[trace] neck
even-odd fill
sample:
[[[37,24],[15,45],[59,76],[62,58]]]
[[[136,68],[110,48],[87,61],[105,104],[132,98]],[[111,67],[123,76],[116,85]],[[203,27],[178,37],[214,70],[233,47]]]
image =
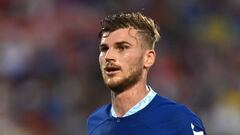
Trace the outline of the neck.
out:
[[[112,92],[111,94],[112,100],[112,104],[116,114],[119,117],[121,117],[129,110],[135,105],[142,99],[147,95],[148,91],[146,87],[146,83],[138,83],[130,88],[126,89],[122,92],[120,93],[116,93]]]

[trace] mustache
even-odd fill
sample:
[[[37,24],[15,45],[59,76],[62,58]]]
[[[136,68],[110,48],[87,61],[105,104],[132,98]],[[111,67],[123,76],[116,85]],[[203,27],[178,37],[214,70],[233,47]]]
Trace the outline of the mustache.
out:
[[[110,62],[109,62],[105,64],[104,69],[110,68],[121,69],[121,66],[118,65],[114,63]]]

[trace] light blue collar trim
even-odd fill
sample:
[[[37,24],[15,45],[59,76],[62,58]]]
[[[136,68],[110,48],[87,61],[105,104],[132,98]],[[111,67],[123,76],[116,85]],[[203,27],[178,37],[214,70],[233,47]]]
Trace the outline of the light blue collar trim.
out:
[[[146,86],[149,91],[147,95],[140,101],[127,112],[121,117],[126,117],[136,113],[137,112],[141,110],[147,106],[153,99],[156,95],[156,92],[152,90],[153,89],[149,86]],[[113,117],[117,118],[117,116],[114,110],[113,105],[111,108],[111,113]]]

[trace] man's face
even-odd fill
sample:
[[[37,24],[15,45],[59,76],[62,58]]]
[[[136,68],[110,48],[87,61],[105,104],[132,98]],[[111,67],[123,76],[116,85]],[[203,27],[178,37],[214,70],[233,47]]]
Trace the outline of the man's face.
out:
[[[105,33],[103,34],[99,48],[100,48],[99,61],[102,74],[105,83],[109,88],[115,92],[120,92],[125,89],[132,86],[140,80],[142,76],[142,74],[144,67],[143,63],[144,51],[145,50],[141,44],[142,39],[140,39],[138,33],[137,35],[137,30],[136,30],[132,28],[122,28],[124,29],[119,29],[110,33]]]

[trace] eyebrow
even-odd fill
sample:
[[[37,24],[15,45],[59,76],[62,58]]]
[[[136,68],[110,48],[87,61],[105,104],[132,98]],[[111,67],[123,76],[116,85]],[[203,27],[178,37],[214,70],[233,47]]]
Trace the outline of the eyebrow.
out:
[[[122,41],[114,43],[118,45],[124,44],[127,44],[131,46],[134,46],[130,43],[125,41]]]
[[[131,46],[134,46],[130,43],[125,41],[121,41],[119,42],[114,43],[117,45],[126,44],[127,44]],[[100,42],[99,47],[103,46],[107,46],[109,45],[105,43],[101,43]]]
[[[108,45],[104,43],[100,43],[99,46],[99,47],[102,46],[106,46]]]

